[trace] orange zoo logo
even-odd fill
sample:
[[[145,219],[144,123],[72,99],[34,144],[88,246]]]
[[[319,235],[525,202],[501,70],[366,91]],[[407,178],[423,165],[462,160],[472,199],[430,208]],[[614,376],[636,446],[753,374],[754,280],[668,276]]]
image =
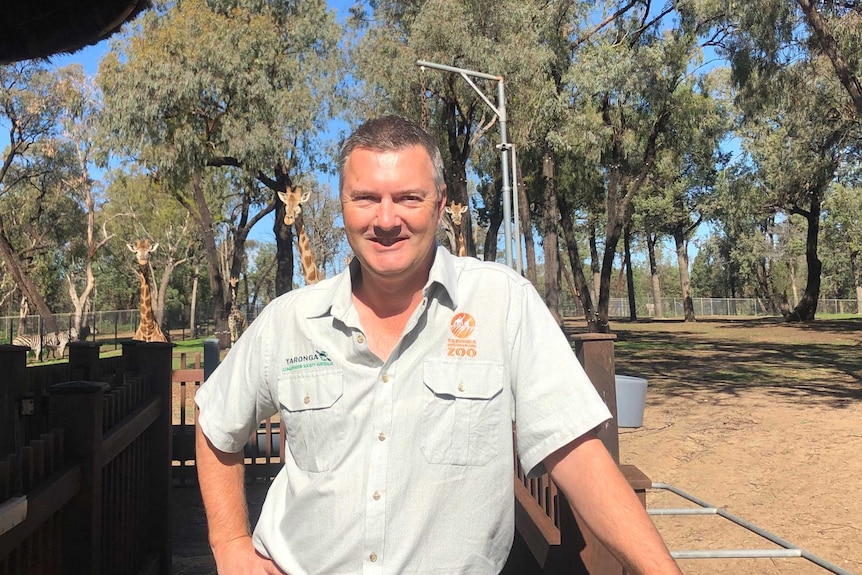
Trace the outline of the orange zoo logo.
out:
[[[450,323],[450,332],[456,337],[462,339],[468,338],[473,332],[475,328],[475,319],[470,314],[462,312],[454,315]]]

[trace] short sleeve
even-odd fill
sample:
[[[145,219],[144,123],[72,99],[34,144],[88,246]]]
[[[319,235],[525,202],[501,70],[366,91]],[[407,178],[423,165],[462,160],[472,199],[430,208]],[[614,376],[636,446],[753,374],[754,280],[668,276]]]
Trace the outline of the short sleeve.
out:
[[[609,410],[589,380],[562,331],[532,285],[523,285],[521,304],[521,316],[513,342],[513,387],[517,449],[523,470],[530,476],[537,476],[546,472],[542,461],[550,454],[598,426],[611,417]]]
[[[223,361],[200,388],[195,397],[195,402],[200,409],[198,421],[205,436],[221,451],[235,453],[242,450],[252,432],[263,420],[277,412],[267,367],[271,352],[271,339],[272,309],[265,309],[233,346]]]

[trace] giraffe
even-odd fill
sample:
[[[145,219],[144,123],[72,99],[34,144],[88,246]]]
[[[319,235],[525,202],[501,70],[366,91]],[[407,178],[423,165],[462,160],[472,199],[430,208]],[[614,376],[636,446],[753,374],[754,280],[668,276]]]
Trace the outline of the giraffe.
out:
[[[449,206],[445,206],[445,210],[450,216],[457,235],[457,245],[458,243],[457,255],[464,258],[467,254],[465,238],[464,237],[462,226],[462,215],[470,208],[466,205],[459,204],[452,200]]]
[[[307,285],[315,284],[322,279],[313,256],[304,224],[300,220],[296,226],[298,244],[303,274]],[[301,204],[308,200],[310,192],[303,193],[300,185],[294,189],[289,188],[284,192],[278,192],[278,196],[285,205],[284,225],[289,226],[295,223],[301,212]]]
[[[138,266],[138,274],[141,282],[140,287],[141,292],[140,301],[140,323],[132,340],[150,342],[165,342],[169,341],[156,322],[152,305],[151,292],[147,276],[150,254],[158,248],[158,243],[151,244],[147,238],[142,241],[137,239],[134,245],[127,244],[128,249],[134,253]]]
[[[231,306],[230,313],[228,317],[228,322],[231,340],[232,346],[247,327],[247,323],[245,315],[236,306],[236,288],[239,278],[231,277],[229,281],[231,288],[230,287]]]

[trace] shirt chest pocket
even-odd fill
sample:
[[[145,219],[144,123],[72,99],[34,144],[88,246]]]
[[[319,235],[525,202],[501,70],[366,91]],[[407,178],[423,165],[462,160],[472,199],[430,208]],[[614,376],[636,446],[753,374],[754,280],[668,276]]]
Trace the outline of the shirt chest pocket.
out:
[[[508,413],[502,395],[503,391],[504,371],[502,363],[469,361],[425,361],[423,372],[425,390],[422,409],[422,434],[421,449],[428,463],[462,465],[484,465],[497,456],[502,442],[501,426],[505,425],[504,414]]]
[[[294,374],[278,380],[278,393],[282,426],[285,430],[287,446],[297,466],[305,471],[320,472],[329,470],[342,452],[347,423],[345,420],[343,396],[343,373],[330,373],[321,374]]]

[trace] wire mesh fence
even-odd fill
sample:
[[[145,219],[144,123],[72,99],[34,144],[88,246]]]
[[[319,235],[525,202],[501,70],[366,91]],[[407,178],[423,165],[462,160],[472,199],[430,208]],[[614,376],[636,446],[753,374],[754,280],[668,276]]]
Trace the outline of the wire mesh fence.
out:
[[[695,317],[761,317],[780,316],[781,312],[772,305],[757,298],[692,298]],[[661,299],[661,313],[657,315],[655,303],[651,302],[637,302],[636,311],[638,318],[656,317],[671,318],[681,318],[685,316],[683,298],[673,297]],[[859,301],[848,299],[822,299],[818,301],[817,313],[834,315],[847,314],[862,314]],[[629,318],[631,313],[628,298],[611,298],[609,304],[609,316],[613,318]],[[585,314],[579,301],[567,297],[563,303],[563,315],[577,317]]]
[[[140,314],[138,309],[95,312],[82,317],[81,325],[89,328],[85,331],[86,339],[119,346],[122,341],[132,338],[139,323]],[[758,298],[692,298],[695,317],[759,317],[780,316],[780,312]],[[192,326],[183,314],[175,314],[164,319],[161,327],[169,329],[172,341],[178,341],[216,335],[210,312],[204,310],[205,315],[199,313],[196,317],[203,318]],[[39,315],[31,315],[21,319],[16,316],[0,317],[0,344],[12,343],[15,337],[21,334],[29,336],[46,333],[45,323]],[[862,314],[859,301],[847,299],[821,299],[818,303],[817,314]],[[662,298],[661,318],[684,318],[683,298]],[[628,298],[610,298],[609,315],[613,318],[630,318]],[[584,316],[580,301],[573,300],[569,294],[565,294],[562,305],[564,315],[573,317]],[[654,302],[637,302],[636,315],[641,318],[657,317]],[[54,314],[59,330],[70,330],[74,323],[73,314]],[[257,316],[262,306],[258,306],[245,312],[249,323]]]

